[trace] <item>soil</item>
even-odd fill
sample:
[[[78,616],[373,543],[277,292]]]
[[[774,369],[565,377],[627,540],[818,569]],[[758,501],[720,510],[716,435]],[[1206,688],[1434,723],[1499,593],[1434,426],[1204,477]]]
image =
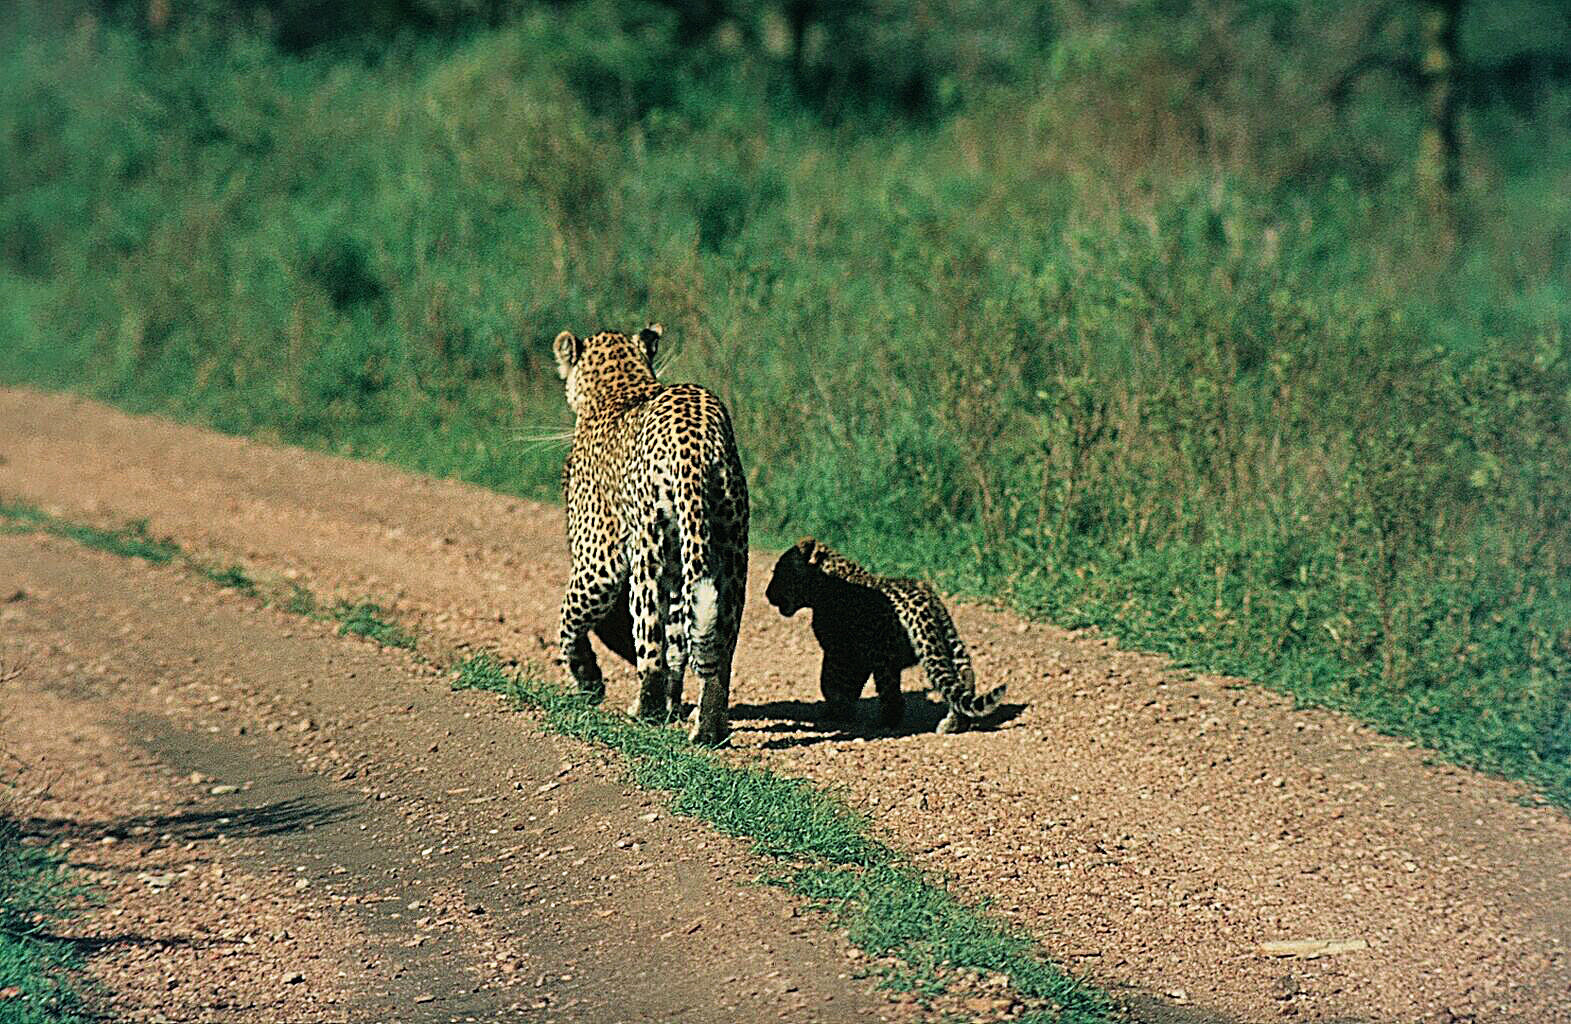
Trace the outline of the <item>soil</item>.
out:
[[[1294,709],[1290,700],[1244,682],[1182,673],[1092,632],[1070,633],[982,605],[953,604],[983,687],[1008,681],[1012,703],[997,728],[947,737],[931,734],[939,708],[916,701],[903,730],[819,728],[816,651],[805,614],[786,621],[761,599],[771,553],[757,552],[733,685],[734,753],[844,789],[892,843],[1032,933],[1061,963],[1133,998],[1146,1018],[1258,1021],[1571,1021],[1571,820],[1520,784],[1467,771],[1335,713]],[[128,589],[117,615],[92,611],[150,645],[141,682],[116,685],[119,698],[237,746],[290,739],[293,758],[389,821],[373,863],[399,865],[406,886],[430,872],[395,845],[401,830],[445,865],[470,861],[468,873],[438,875],[452,919],[469,928],[499,928],[505,903],[525,912],[503,954],[472,957],[470,988],[497,980],[496,961],[537,962],[595,949],[598,906],[648,933],[611,959],[628,969],[596,980],[616,995],[614,1019],[702,1018],[703,1012],[778,969],[814,1021],[878,1005],[849,978],[845,950],[816,922],[792,935],[784,896],[740,884],[757,866],[690,822],[639,821],[657,802],[617,787],[615,771],[588,749],[545,737],[483,696],[456,694],[399,655],[335,639],[316,627],[160,571],[29,536],[6,542],[0,582],[55,562],[78,566],[58,600],[55,645],[86,643],[76,604],[98,605],[106,579]],[[548,659],[566,566],[559,509],[361,462],[238,440],[61,396],[0,391],[0,492],[70,517],[117,525],[136,517],[200,555],[349,599],[374,597],[453,650],[480,644],[519,659]],[[646,922],[675,906],[726,906],[725,922],[792,954],[721,968],[736,940],[681,953],[687,909]],[[586,859],[567,879],[603,902],[552,908],[522,902],[543,869],[490,859],[528,839],[512,860]],[[626,880],[624,829],[640,838],[658,829],[663,852],[633,891],[666,877],[661,895],[627,912]],[[374,951],[385,920],[323,910],[320,918],[344,947]],[[688,996],[692,1008],[627,1009],[642,977],[645,990]],[[196,621],[152,618],[160,594],[170,613],[199,606],[201,623],[234,614],[218,633],[197,634]],[[611,706],[625,706],[633,692],[632,672],[606,655]],[[185,657],[216,660],[195,684],[164,682]],[[509,835],[523,806],[578,802]],[[505,893],[480,916],[459,913],[475,886]],[[549,833],[565,815],[588,822],[593,838]],[[535,794],[566,763],[585,796],[572,786]],[[350,966],[320,1000],[361,990]],[[685,855],[694,863],[680,889],[664,867]],[[95,690],[108,732],[125,719]],[[594,997],[568,983],[550,989],[555,999]],[[766,1019],[743,1005],[714,1019]],[[450,959],[494,947],[466,939]],[[679,904],[692,886],[712,886],[697,904]],[[1337,940],[1318,954],[1288,942]],[[541,954],[527,943],[574,935]],[[370,777],[335,781],[366,763]],[[693,934],[709,937],[713,914]]]

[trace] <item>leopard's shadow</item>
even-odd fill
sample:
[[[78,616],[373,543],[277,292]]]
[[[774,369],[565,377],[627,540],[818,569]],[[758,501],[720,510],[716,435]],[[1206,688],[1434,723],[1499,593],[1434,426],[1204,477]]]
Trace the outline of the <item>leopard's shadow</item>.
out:
[[[824,702],[815,700],[788,700],[733,704],[728,713],[732,723],[755,721],[761,723],[746,731],[786,734],[760,744],[765,749],[785,749],[830,741],[887,739],[933,733],[946,711],[944,704],[921,693],[907,691],[904,718],[898,726],[890,727],[879,724],[877,697],[870,695],[858,700],[851,716],[838,719],[827,716]],[[593,630],[608,650],[630,664],[635,662],[627,589],[625,584],[605,618]],[[972,725],[970,731],[992,731],[1019,716],[1027,706],[1023,703],[1000,704],[984,721]]]
[[[897,726],[884,726],[878,723],[878,701],[872,695],[859,700],[851,716],[841,719],[828,717],[823,701],[787,700],[732,704],[729,716],[733,724],[750,732],[784,734],[759,744],[764,749],[786,749],[831,741],[891,739],[933,733],[946,710],[942,702],[907,692],[904,720]],[[992,731],[1019,716],[1027,706],[1023,703],[1001,705],[983,721],[972,726],[970,731]],[[741,722],[758,722],[756,726],[740,727]]]

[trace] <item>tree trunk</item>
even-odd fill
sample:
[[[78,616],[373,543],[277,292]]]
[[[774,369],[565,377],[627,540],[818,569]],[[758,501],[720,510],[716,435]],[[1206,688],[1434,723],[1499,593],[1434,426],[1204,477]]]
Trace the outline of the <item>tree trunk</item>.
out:
[[[1424,19],[1424,45],[1423,66],[1428,85],[1429,114],[1436,144],[1440,180],[1447,203],[1454,202],[1461,185],[1462,168],[1459,124],[1461,108],[1460,84],[1463,78],[1462,58],[1458,43],[1458,28],[1464,0],[1430,0]]]

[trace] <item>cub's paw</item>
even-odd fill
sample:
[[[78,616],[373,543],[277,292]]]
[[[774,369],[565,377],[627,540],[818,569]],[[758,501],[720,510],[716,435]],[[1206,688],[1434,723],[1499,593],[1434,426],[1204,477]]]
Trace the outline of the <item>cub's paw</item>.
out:
[[[945,735],[963,732],[965,728],[965,722],[955,711],[951,711],[937,724],[936,733]]]

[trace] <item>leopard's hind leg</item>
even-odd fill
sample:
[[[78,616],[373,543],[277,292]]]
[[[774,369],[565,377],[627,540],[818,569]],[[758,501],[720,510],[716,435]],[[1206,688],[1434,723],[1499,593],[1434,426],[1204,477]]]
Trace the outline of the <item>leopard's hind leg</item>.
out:
[[[665,637],[666,689],[664,696],[668,721],[681,717],[685,675],[690,655],[691,607],[685,599],[682,586],[680,553],[673,534],[668,533],[668,547],[663,568],[661,588],[667,599],[667,609]]]
[[[661,523],[655,518],[644,528],[635,532],[629,553],[629,608],[632,620],[636,667],[640,682],[639,696],[628,712],[641,719],[664,722],[667,717],[667,593],[662,584],[662,561],[665,547]]]

